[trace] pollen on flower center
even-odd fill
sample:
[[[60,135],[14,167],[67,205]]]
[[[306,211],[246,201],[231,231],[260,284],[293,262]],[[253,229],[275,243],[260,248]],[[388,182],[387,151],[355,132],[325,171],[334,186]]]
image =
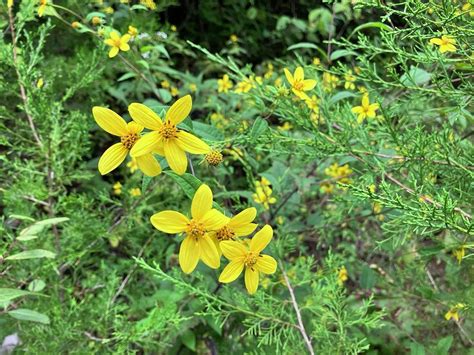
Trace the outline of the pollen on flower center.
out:
[[[216,236],[219,241],[232,240],[235,234],[235,233],[233,230],[226,226],[225,226],[216,232]]]
[[[254,266],[256,264],[257,260],[257,255],[251,252],[249,252],[246,257],[244,261],[245,266],[250,268]]]
[[[172,124],[168,122],[165,122],[160,130],[160,132],[161,136],[165,139],[176,138],[177,136],[178,130],[175,125]]]
[[[295,81],[293,84],[293,88],[300,91],[303,90],[304,86],[304,83],[301,81]]]
[[[126,148],[130,150],[134,145],[139,138],[140,138],[138,134],[132,133],[121,137],[121,142]]]
[[[202,223],[196,222],[198,221],[191,220],[188,224],[187,226],[186,233],[190,236],[197,239],[197,238],[202,237],[205,233],[205,229]]]

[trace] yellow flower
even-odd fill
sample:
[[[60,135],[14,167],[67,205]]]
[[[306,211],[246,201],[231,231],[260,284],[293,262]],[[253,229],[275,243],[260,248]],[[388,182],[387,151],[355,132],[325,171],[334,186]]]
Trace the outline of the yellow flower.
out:
[[[216,150],[211,150],[210,152],[206,154],[205,159],[209,165],[216,166],[220,164],[223,160],[223,156],[221,152]]]
[[[154,0],[140,0],[140,4],[145,5],[147,8],[151,10],[155,10],[157,7],[156,2],[155,4]]]
[[[314,57],[312,63],[313,65],[318,66],[321,64],[320,58],[316,57]]]
[[[354,82],[356,81],[356,77],[352,75],[352,71],[350,69],[344,76],[345,81],[344,88],[347,90],[354,90],[356,86],[355,86]]]
[[[276,219],[276,223],[280,225],[282,225],[284,222],[284,217],[282,216],[278,216]]]
[[[171,25],[170,29],[171,29],[172,32],[176,32],[177,31],[177,27],[175,25]]]
[[[138,168],[137,162],[135,158],[132,158],[127,164],[128,169],[129,167],[130,173],[132,173],[133,174]]]
[[[273,71],[274,67],[272,63],[268,63],[267,66],[267,70],[264,75],[265,79],[269,79],[273,75]]]
[[[382,204],[378,202],[374,202],[376,203],[373,203],[373,210],[374,214],[378,214],[377,215],[381,213],[383,208]]]
[[[308,96],[305,102],[308,108],[312,110],[314,112],[318,112],[319,110],[319,99],[315,96],[317,95],[312,95],[312,96],[310,99]]]
[[[7,8],[9,8],[13,7],[13,0],[7,0]]]
[[[102,19],[100,17],[96,16],[94,16],[91,20],[92,24],[94,25],[98,25],[102,23]]]
[[[233,83],[232,82],[227,74],[224,74],[222,78],[217,80],[218,86],[218,92],[222,92],[226,93],[233,87]]]
[[[453,251],[453,255],[455,256],[458,261],[459,265],[460,264],[465,255],[465,247],[463,244],[460,248]]]
[[[316,80],[310,79],[304,80],[304,71],[302,67],[297,67],[293,75],[289,71],[287,68],[284,68],[285,75],[288,81],[291,86],[293,93],[300,98],[304,100],[308,98],[304,91],[309,91],[313,89],[316,85]]]
[[[330,92],[337,87],[337,86],[339,82],[339,78],[331,73],[326,72],[324,73],[323,74],[323,87],[325,91]]]
[[[430,44],[438,45],[440,53],[451,52],[455,52],[457,48],[456,47],[455,45],[456,41],[452,36],[448,36],[444,35],[440,38],[433,38],[430,40]]]
[[[357,121],[360,123],[366,118],[375,118],[376,116],[376,112],[379,108],[380,107],[378,103],[370,104],[369,99],[369,95],[365,94],[362,99],[362,104],[361,106],[357,106],[352,108],[352,112],[358,115]]]
[[[166,89],[169,88],[170,88],[171,85],[170,84],[167,80],[164,80],[160,83],[162,87]]]
[[[39,79],[36,85],[37,88],[40,89],[43,87],[44,83],[44,82],[43,78],[39,78]]]
[[[157,152],[165,157],[171,169],[175,172],[180,175],[184,174],[187,168],[187,161],[186,152],[193,154],[206,154],[210,151],[210,147],[200,139],[185,131],[177,128],[177,125],[183,121],[190,113],[192,106],[192,99],[190,95],[186,95],[178,100],[171,106],[167,112],[163,123],[158,115],[145,105],[137,103],[132,103],[129,107],[130,114],[134,121],[143,126],[151,130],[151,132],[144,135],[132,149],[131,153],[132,157],[140,157],[153,151]]]
[[[341,285],[348,280],[348,274],[347,270],[344,265],[338,272],[338,284]]]
[[[284,124],[277,127],[278,130],[283,131],[288,131],[294,127],[288,122],[284,122]]]
[[[160,212],[153,215],[150,219],[153,226],[160,231],[171,234],[182,233],[186,235],[180,247],[179,256],[179,263],[183,272],[187,274],[191,273],[196,267],[200,260],[213,269],[217,269],[220,265],[220,257],[216,247],[208,233],[222,228],[227,222],[227,218],[222,213],[215,209],[212,209],[213,197],[211,189],[203,183],[197,190],[193,198],[191,206],[191,219],[178,212],[170,210]]]
[[[255,88],[255,86],[253,82],[250,78],[245,78],[244,80],[236,84],[236,87],[234,91],[236,93],[245,93],[249,92],[252,88]]]
[[[266,274],[271,274],[275,273],[277,266],[276,260],[272,256],[260,254],[272,239],[273,233],[271,226],[265,225],[251,240],[249,245],[236,241],[224,241],[219,244],[224,255],[230,262],[224,269],[219,277],[219,282],[225,283],[229,283],[237,279],[245,267],[245,285],[249,294],[254,294],[257,290],[259,282],[259,276],[260,272]]]
[[[270,204],[275,204],[277,200],[273,197],[271,196],[272,192],[272,189],[268,186],[262,185],[257,183],[255,192],[252,196],[254,201],[257,203],[262,204],[266,210],[268,210]]]
[[[220,228],[220,229],[210,233],[210,235],[220,255],[222,254],[221,248],[219,243],[223,241],[230,240],[236,240],[236,238],[247,236],[254,232],[258,224],[252,223],[256,217],[257,211],[255,208],[251,207],[244,210],[235,216],[231,218],[226,218],[226,224]]]
[[[141,140],[140,134],[143,129],[143,127],[135,122],[126,123],[120,116],[110,109],[96,106],[92,110],[94,118],[98,125],[107,132],[115,136],[120,137],[120,143],[116,143],[106,150],[99,160],[98,167],[100,174],[104,175],[112,171],[120,165],[125,159],[136,142]],[[148,153],[136,158],[136,161],[139,168],[146,176],[155,176],[161,173],[161,166],[151,153]]]
[[[42,17],[43,16],[46,9],[48,5],[48,0],[39,0],[40,7],[39,5],[37,12],[40,17]]]
[[[278,79],[275,79],[274,83],[275,87],[280,88],[278,87],[282,87],[283,83],[283,80],[280,78],[276,78]]]
[[[129,27],[128,25],[128,34],[133,38],[137,36],[138,34],[138,29],[135,27],[130,25]]]
[[[195,84],[189,84],[188,87],[190,91],[194,93],[195,92],[197,91],[197,85]]]
[[[173,97],[179,96],[179,92],[178,88],[177,88],[173,86],[172,88],[171,86],[170,92]]]
[[[130,45],[129,47],[128,42],[131,38],[130,34],[126,34],[122,36],[117,32],[113,30],[110,34],[110,38],[105,40],[105,44],[112,47],[111,48],[108,55],[110,59],[114,57],[119,53],[120,49],[122,51],[129,51],[130,49]]]
[[[232,43],[237,43],[239,39],[238,38],[235,34],[232,34],[229,38]]]
[[[376,185],[374,184],[370,184],[368,188],[369,190],[372,194],[375,193],[376,189]]]
[[[141,192],[140,188],[133,188],[129,190],[129,192],[132,197],[136,197],[141,196]]]
[[[113,8],[109,6],[110,7],[106,7],[104,10],[105,13],[108,14],[112,14],[114,13],[114,9]]]
[[[455,321],[459,321],[459,314],[458,312],[466,307],[464,304],[460,303],[457,304],[449,309],[449,310],[445,315],[445,319],[449,321],[450,319],[454,319]]]
[[[116,195],[120,195],[122,192],[122,184],[120,182],[116,182],[113,186],[114,194]]]

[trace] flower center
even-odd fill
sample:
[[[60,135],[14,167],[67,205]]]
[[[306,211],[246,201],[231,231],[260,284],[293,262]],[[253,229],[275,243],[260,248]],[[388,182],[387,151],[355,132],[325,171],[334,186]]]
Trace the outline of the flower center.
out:
[[[245,266],[251,268],[256,264],[257,260],[257,255],[251,252],[249,252],[246,257],[244,261]]]
[[[216,236],[219,241],[232,240],[235,234],[233,230],[226,226],[225,226],[216,232]]]
[[[304,84],[302,81],[295,81],[293,84],[293,88],[296,90],[301,91],[303,90]]]
[[[160,133],[161,135],[164,139],[177,138],[178,128],[177,130],[176,126],[169,122],[165,122],[160,130]]]
[[[121,142],[126,148],[130,150],[138,139],[140,138],[138,134],[132,133],[121,137]]]
[[[204,227],[203,224],[194,220],[192,220],[188,223],[186,231],[187,235],[188,235],[196,239],[200,237],[204,236],[205,232],[206,232]]]
[[[207,154],[205,158],[208,164],[215,166],[219,165],[223,160],[223,156],[222,155],[219,151],[213,150]]]

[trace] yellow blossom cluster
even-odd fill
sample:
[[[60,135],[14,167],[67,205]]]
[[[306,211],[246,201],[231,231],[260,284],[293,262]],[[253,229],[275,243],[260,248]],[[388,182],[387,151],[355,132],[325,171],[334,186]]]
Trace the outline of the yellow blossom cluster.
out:
[[[330,177],[329,181],[325,181],[321,183],[320,188],[321,192],[328,194],[332,193],[336,187],[337,182],[345,184],[351,184],[352,180],[349,177],[353,172],[347,163],[346,165],[340,166],[336,162],[329,167],[324,170],[325,174]]]
[[[263,176],[260,181],[255,181],[255,192],[252,196],[254,201],[259,204],[263,205],[265,210],[269,210],[271,204],[275,204],[277,200],[272,195],[273,190],[272,190],[270,181]]]
[[[466,306],[466,305],[462,303],[457,303],[457,304],[451,307],[445,315],[445,319],[449,321],[451,319],[455,320],[456,322],[459,321],[460,315],[459,317],[459,312],[467,307]]]

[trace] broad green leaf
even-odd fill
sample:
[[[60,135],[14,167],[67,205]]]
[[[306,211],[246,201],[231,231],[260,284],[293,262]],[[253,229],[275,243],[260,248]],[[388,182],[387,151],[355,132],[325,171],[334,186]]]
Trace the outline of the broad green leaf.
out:
[[[126,73],[120,76],[117,80],[119,82],[127,80],[131,78],[132,78],[136,77],[136,73],[132,72],[127,72],[129,73]]]
[[[199,179],[192,175],[193,174],[186,173],[182,175],[179,175],[171,171],[164,171],[165,174],[169,176],[181,187],[188,198],[192,199],[196,191],[202,183]]]
[[[192,121],[193,131],[196,135],[196,136],[201,137],[207,140],[215,141],[219,141],[223,139],[223,134],[215,127],[211,125],[203,123],[196,121]]]
[[[20,309],[20,308],[8,312],[9,315],[14,318],[20,320],[30,321],[37,322],[44,324],[50,324],[50,322],[49,317],[44,314],[38,312],[33,310],[25,309]]]
[[[18,253],[5,258],[5,260],[21,260],[25,259],[46,258],[55,258],[56,254],[50,251],[41,249],[36,249],[32,250],[29,250]]]
[[[360,286],[365,289],[371,289],[375,285],[377,277],[376,273],[369,267],[368,266],[364,266],[360,277]]]
[[[341,49],[342,50],[337,50],[333,52],[330,56],[330,60],[332,61],[342,57],[349,56],[355,56],[358,54],[352,51]]]
[[[425,355],[425,350],[423,345],[418,343],[414,343],[414,342],[410,344],[410,355]]]
[[[191,350],[194,351],[196,350],[196,337],[194,333],[190,330],[188,329],[180,337],[184,345]]]
[[[439,340],[434,350],[434,355],[448,355],[453,341],[453,337],[454,336],[450,335]]]
[[[46,285],[44,281],[39,279],[34,279],[28,286],[28,290],[32,292],[40,292],[44,289]]]
[[[366,23],[356,27],[349,36],[348,39],[350,39],[355,33],[367,28],[378,28],[381,30],[389,31],[393,29],[389,26],[383,23],[379,22],[369,22],[367,23]]]
[[[0,304],[4,303],[19,297],[31,294],[30,292],[22,290],[9,288],[0,288]]]
[[[53,218],[40,221],[37,222],[26,228],[21,231],[19,236],[23,237],[24,236],[36,235],[42,231],[47,227],[56,224],[69,220],[69,218],[65,217],[56,217],[58,218]]]
[[[428,83],[431,79],[431,74],[428,72],[422,69],[415,67],[412,66],[409,71],[409,72],[402,75],[400,79],[401,84],[406,85],[413,85],[420,86]]]
[[[254,141],[260,136],[268,129],[268,125],[267,121],[262,118],[258,117],[255,121],[250,132],[250,138],[253,142]]]

